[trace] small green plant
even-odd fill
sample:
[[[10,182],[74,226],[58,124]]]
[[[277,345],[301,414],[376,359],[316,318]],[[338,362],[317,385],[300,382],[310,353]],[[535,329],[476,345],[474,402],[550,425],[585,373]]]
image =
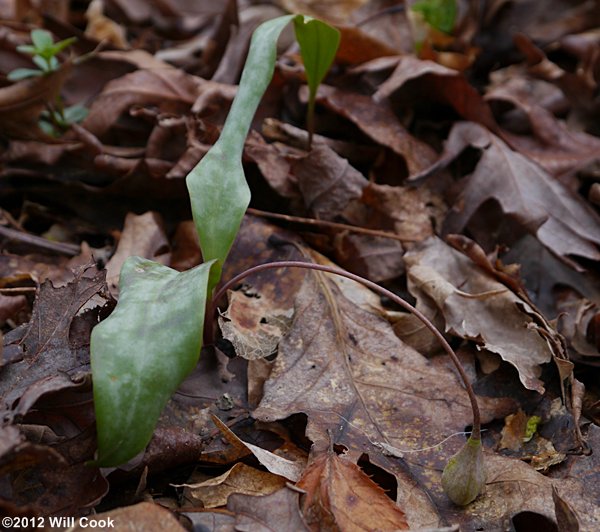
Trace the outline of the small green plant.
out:
[[[220,279],[223,265],[235,238],[250,200],[250,194],[241,163],[243,147],[252,119],[273,74],[276,56],[276,42],[284,27],[293,20],[302,53],[313,98],[335,55],[339,39],[333,38],[332,29],[323,22],[300,15],[289,15],[265,22],[255,30],[237,94],[218,140],[186,178],[194,220],[205,262],[185,272],[180,272],[139,257],[130,257],[121,269],[119,302],[112,314],[93,329],[90,346],[98,440],[97,466],[116,466],[127,461],[144,449],[151,437],[161,412],[171,396],[194,367],[199,357],[205,324],[212,323],[216,303],[229,287],[251,274],[266,269],[292,266],[324,271],[348,277],[388,297],[417,316],[439,340],[455,364],[467,390],[473,411],[473,440],[480,442],[480,415],[474,392],[456,355],[442,335],[424,315],[396,295],[368,280],[344,271],[312,263],[282,262],[259,265],[242,272],[212,294]],[[458,465],[470,464],[474,459],[468,457]],[[460,485],[462,480],[454,475],[453,479]],[[469,497],[474,493],[469,483]]]
[[[18,81],[29,78],[36,77],[40,77],[56,71],[60,68],[60,63],[57,57],[58,54],[76,41],[76,37],[73,37],[54,43],[51,33],[45,30],[39,29],[34,29],[30,34],[32,45],[21,45],[17,47],[18,51],[31,56],[32,60],[39,69],[23,68],[18,68],[9,73],[7,77],[11,81]]]
[[[456,0],[420,0],[411,6],[412,11],[421,14],[426,23],[437,30],[448,34],[452,32],[455,24],[457,13],[457,9]]]
[[[24,68],[18,68],[8,74],[8,79],[15,82],[27,79],[46,76],[58,71],[62,65],[56,56],[76,41],[75,36],[55,43],[50,32],[40,29],[34,29],[30,34],[32,45],[22,45],[17,47],[17,51],[30,55],[38,69]],[[81,122],[88,115],[88,110],[82,105],[77,105],[65,107],[62,99],[59,95],[54,102],[48,102],[47,107],[41,114],[38,123],[40,129],[50,136],[58,137],[73,124]]]

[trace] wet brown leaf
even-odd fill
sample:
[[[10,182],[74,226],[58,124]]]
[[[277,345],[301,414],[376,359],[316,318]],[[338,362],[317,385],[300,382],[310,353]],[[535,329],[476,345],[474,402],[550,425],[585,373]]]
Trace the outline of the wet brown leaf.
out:
[[[404,512],[392,501],[378,485],[374,482],[354,463],[330,451],[316,457],[305,471],[297,486],[306,491],[302,507],[303,514],[312,530],[337,530],[354,532],[376,530],[407,530],[408,526]]]

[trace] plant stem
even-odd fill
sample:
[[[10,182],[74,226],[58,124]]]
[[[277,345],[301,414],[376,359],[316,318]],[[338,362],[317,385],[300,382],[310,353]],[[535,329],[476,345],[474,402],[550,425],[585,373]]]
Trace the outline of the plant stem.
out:
[[[355,281],[388,298],[417,317],[435,336],[451,359],[463,382],[470,401],[473,415],[473,424],[471,437],[475,440],[481,440],[481,425],[479,408],[475,394],[471,384],[461,363],[456,354],[444,337],[426,316],[409,303],[392,292],[367,279],[343,270],[318,264],[298,261],[279,261],[257,265],[242,272],[226,283],[215,293],[207,309],[207,317],[214,316],[217,302],[227,291],[235,286],[246,277],[259,272],[271,269],[289,267],[304,268],[339,275]],[[209,323],[210,333],[212,337],[212,318],[207,320]]]

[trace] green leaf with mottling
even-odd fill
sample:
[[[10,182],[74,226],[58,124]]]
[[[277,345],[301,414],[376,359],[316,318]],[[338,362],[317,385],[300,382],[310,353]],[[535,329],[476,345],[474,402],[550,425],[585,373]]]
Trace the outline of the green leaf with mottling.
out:
[[[150,440],[161,412],[171,396],[196,364],[200,353],[209,275],[212,263],[205,263],[183,273],[140,257],[130,257],[121,269],[119,302],[112,314],[93,329],[91,340],[91,359],[98,440],[97,464],[101,466],[115,466],[127,461],[143,450]]]

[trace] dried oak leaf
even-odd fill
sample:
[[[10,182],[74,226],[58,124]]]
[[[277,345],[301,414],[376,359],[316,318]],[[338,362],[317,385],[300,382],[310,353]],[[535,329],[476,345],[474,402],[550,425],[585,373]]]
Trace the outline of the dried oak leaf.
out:
[[[311,211],[317,219],[333,220],[344,211],[350,202],[360,198],[364,187],[368,184],[367,179],[346,160],[335,153],[332,149],[325,145],[319,144],[314,147],[306,156],[296,161],[292,168],[292,172],[296,179],[307,210]]]
[[[462,122],[453,127],[446,142],[442,156],[434,166],[435,169],[445,166],[469,146],[481,150],[481,157],[474,171],[466,180],[462,193],[447,217],[445,232],[460,232],[480,206],[488,200],[493,199],[497,201],[505,214],[512,217],[554,253],[566,260],[569,254],[600,261],[600,218],[582,198],[574,194],[540,167],[522,155],[513,151],[500,139],[477,124]]]
[[[184,497],[196,504],[200,503],[205,508],[214,508],[226,505],[229,496],[234,493],[249,495],[268,495],[274,493],[286,485],[286,479],[280,476],[254,468],[242,463],[238,463],[221,475],[194,483],[194,476],[185,484],[176,486],[185,488]]]
[[[354,463],[337,455],[332,450],[317,456],[305,471],[297,486],[306,491],[302,507],[302,513],[313,531],[329,530],[340,530],[351,532],[378,530],[405,530],[409,528],[404,512],[386,495],[382,488],[373,481]]]
[[[414,137],[406,130],[389,105],[386,101],[376,101],[369,96],[344,91],[328,86],[321,86],[318,92],[317,101],[337,113],[353,122],[367,135],[380,144],[387,147],[405,159],[409,174],[417,173],[432,163],[435,159],[435,153],[430,146]]]
[[[22,352],[20,358],[3,369],[0,381],[0,408],[5,420],[10,421],[16,416],[24,415],[42,394],[61,389],[80,386],[85,383],[89,370],[89,350],[74,346],[70,335],[71,325],[79,310],[95,296],[105,292],[105,272],[100,272],[90,276],[83,271],[71,283],[56,289],[50,280],[42,284],[35,300],[32,318],[29,324],[5,336],[5,347],[13,345]],[[103,297],[98,307],[103,306],[106,301]],[[77,344],[81,345],[87,343],[78,339]]]
[[[401,93],[405,101],[408,96],[426,101],[431,100],[450,105],[464,118],[481,124],[493,130],[498,128],[489,106],[475,88],[469,84],[465,76],[456,71],[429,60],[421,60],[411,55],[401,56],[395,69],[389,78],[380,85],[373,97],[376,101],[391,97],[396,93]],[[409,88],[407,82],[412,81]]]
[[[377,314],[364,310],[349,299],[326,274],[309,272],[296,298],[296,311],[290,332],[282,339],[271,375],[265,383],[263,399],[254,413],[255,418],[264,421],[283,419],[295,413],[304,412],[308,417],[307,435],[315,444],[315,449],[324,449],[329,443],[328,429],[332,431],[334,442],[345,445],[351,453],[368,453],[371,462],[394,473],[400,485],[398,489],[400,508],[404,511],[411,526],[437,526],[439,521],[429,499],[401,464],[382,455],[379,443],[403,450],[433,446],[453,432],[462,431],[471,421],[471,410],[466,394],[446,358],[438,357],[428,360],[399,340],[388,322]],[[481,397],[480,403],[485,421],[512,412],[513,404],[510,399],[494,399]],[[418,470],[442,469],[444,458],[450,457],[436,448],[418,453],[418,463],[410,463]],[[430,477],[422,473],[428,489],[436,489]]]
[[[507,287],[482,270],[467,257],[447,245],[438,238],[431,238],[405,256],[410,291],[416,297],[426,314],[441,313],[446,325],[446,330],[460,337],[474,341],[483,348],[498,354],[518,370],[521,382],[527,388],[543,393],[543,382],[538,378],[541,372],[540,365],[552,360],[553,352],[545,338],[536,329],[541,328],[534,309]]]

